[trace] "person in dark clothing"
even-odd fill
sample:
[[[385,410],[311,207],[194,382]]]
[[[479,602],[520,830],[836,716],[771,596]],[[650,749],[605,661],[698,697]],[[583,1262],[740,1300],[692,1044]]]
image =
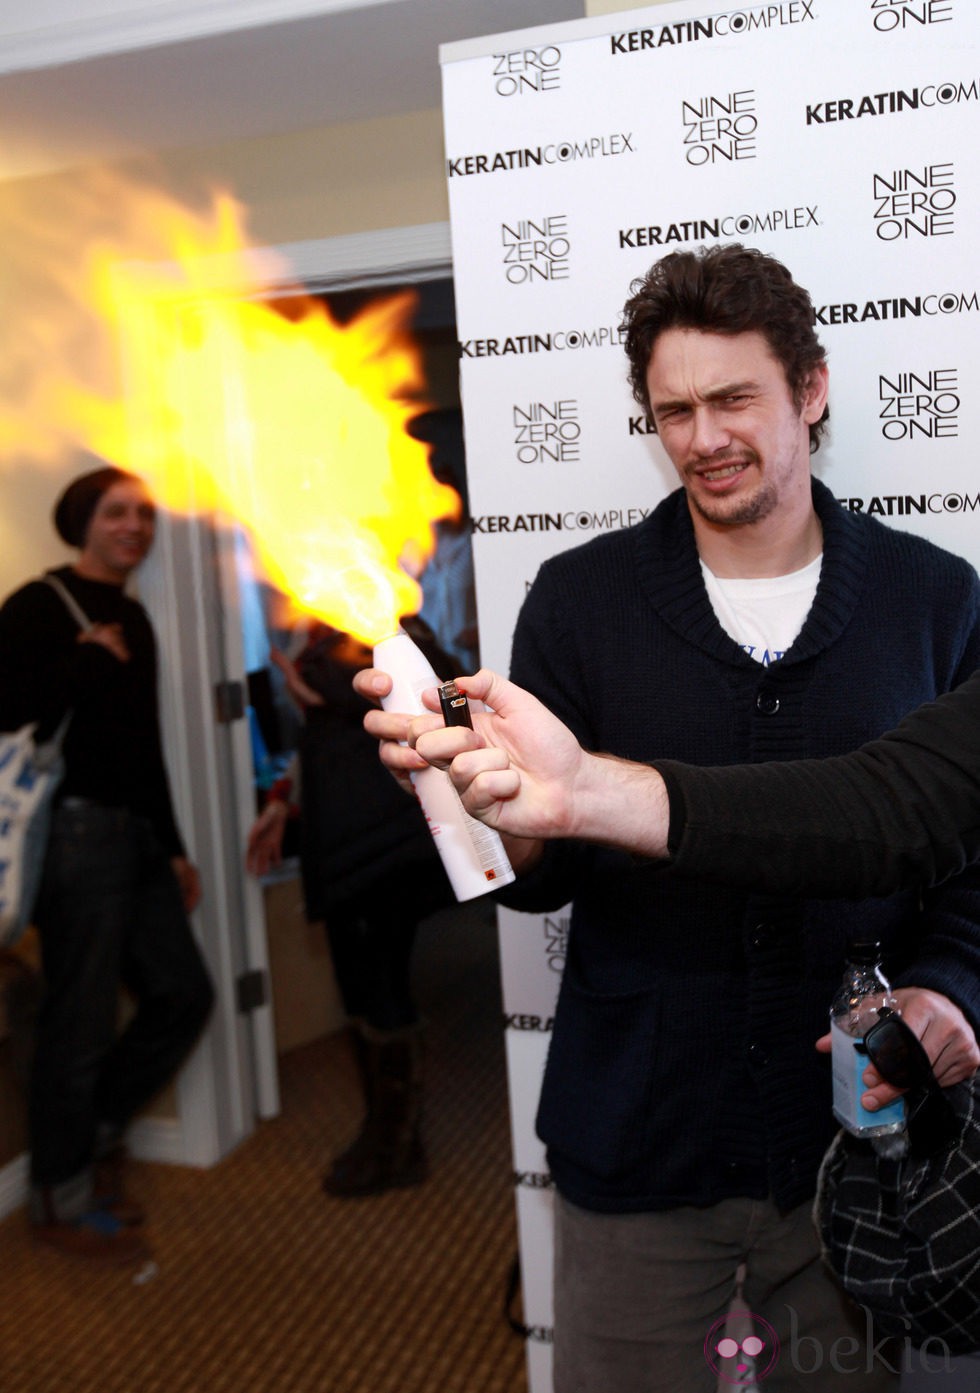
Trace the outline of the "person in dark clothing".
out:
[[[774,895],[803,894],[832,898],[891,894],[900,889],[919,890],[957,874],[980,858],[980,671],[949,693],[915,711],[893,731],[851,753],[826,759],[705,767],[664,760],[644,764],[586,752],[569,729],[531,694],[486,669],[457,681],[468,694],[492,707],[492,714],[476,714],[476,732],[452,733],[452,744],[469,746],[456,762],[440,737],[429,739],[438,719],[414,722],[411,741],[435,763],[449,769],[468,812],[504,834],[525,839],[571,839],[608,846],[653,859],[668,859],[679,874]],[[947,1088],[971,1075],[978,1062],[975,1040],[952,1030],[931,1036],[928,1048],[937,1078]],[[893,1101],[898,1093],[869,1067],[863,1104],[873,1110]],[[467,759],[469,751],[487,750],[486,762]]]
[[[470,813],[516,837],[575,837],[670,862],[680,873],[775,894],[871,896],[938,884],[980,859],[980,670],[953,691],[919,708],[890,732],[849,754],[824,759],[708,767],[657,759],[646,765],[586,753],[566,728],[534,698],[488,670],[459,682],[476,697],[488,701],[505,721],[507,760],[485,778],[460,776],[460,788]],[[486,717],[488,744],[500,739],[495,721]],[[484,734],[473,737],[473,748],[483,748]]]
[[[669,826],[663,847],[682,874],[709,875],[728,884],[754,884],[773,893],[884,895],[898,888],[918,888],[940,883],[980,859],[980,671],[954,691],[920,708],[884,737],[838,759],[715,769],[690,768],[670,761],[656,761],[652,772],[664,780]]]
[[[147,614],[122,588],[154,540],[154,509],[141,479],[107,465],[77,478],[63,493],[53,515],[60,537],[79,551],[78,560],[16,590],[0,608],[0,729],[13,730],[37,721],[39,740],[49,737],[69,713],[63,748],[65,771],[59,790],[34,919],[40,935],[45,991],[39,1016],[30,1090],[31,1214],[36,1238],[62,1251],[99,1260],[134,1262],[147,1256],[140,1209],[121,1193],[122,1138],[129,1120],[169,1080],[199,1035],[212,1005],[212,987],[186,917],[201,896],[197,872],[187,857],[173,814],[160,741],[155,641]],[[133,996],[136,1010],[120,1034],[117,1027],[120,986]],[[77,618],[57,585],[82,609]]]
[[[706,1334],[727,1309],[740,1263],[745,1265],[744,1300],[786,1340],[794,1329],[825,1348],[842,1338],[868,1362],[863,1389],[892,1387],[891,1370],[874,1362],[860,1314],[848,1308],[823,1267],[810,1215],[819,1164],[834,1131],[828,1061],[813,1045],[823,1033],[850,939],[861,933],[881,937],[909,1024],[928,1041],[946,1033],[975,1058],[980,1024],[980,877],[968,871],[936,892],[854,903],[733,892],[599,845],[538,837],[506,841],[519,880],[498,896],[509,906],[543,913],[572,900],[568,948],[537,1118],[555,1188],[555,1393],[614,1386],[621,1393],[709,1389],[717,1382],[702,1353]],[[717,764],[842,754],[887,730],[918,704],[958,685],[980,663],[980,582],[965,560],[842,509],[809,470],[826,424],[829,375],[807,292],[770,256],[736,245],[667,254],[633,287],[624,325],[633,389],[682,484],[640,524],[555,555],[539,569],[513,634],[512,676],[568,726],[580,746],[641,764],[661,758]],[[512,775],[499,748],[472,749],[468,737],[431,729],[414,752],[393,743],[413,735],[411,721],[373,711],[367,719],[391,768],[404,771],[456,755],[457,788],[478,773]],[[793,1369],[781,1363],[771,1374],[772,1393],[797,1386]],[[837,1372],[826,1368],[806,1381],[815,1393],[838,1386]],[[383,676],[361,677],[364,694],[384,695]]]
[[[428,1167],[420,1130],[422,1102],[422,1025],[411,987],[411,960],[419,921],[454,900],[418,801],[398,787],[379,762],[375,745],[361,724],[368,704],[352,690],[353,672],[370,665],[371,650],[343,633],[321,625],[294,665],[278,656],[290,690],[305,710],[299,748],[299,768],[272,787],[267,804],[249,836],[248,868],[259,875],[279,860],[290,799],[300,806],[300,859],[307,919],[324,923],[364,1094],[365,1116],[356,1140],[334,1159],[322,1182],[325,1190],[334,1196],[360,1196],[421,1182]],[[413,636],[436,667],[448,673],[451,665],[421,621],[407,620]]]

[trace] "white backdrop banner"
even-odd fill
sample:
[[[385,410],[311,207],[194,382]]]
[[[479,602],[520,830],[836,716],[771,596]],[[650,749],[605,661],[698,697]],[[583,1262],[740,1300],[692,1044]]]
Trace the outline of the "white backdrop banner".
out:
[[[556,551],[642,520],[677,483],[672,469],[630,395],[618,323],[631,281],[668,251],[738,241],[776,255],[811,293],[831,370],[831,430],[813,465],[844,507],[874,514],[974,560],[980,559],[980,480],[973,457],[980,413],[980,307],[975,251],[980,242],[980,7],[971,0],[803,0],[726,8],[684,2],[449,45],[442,50],[446,143],[463,405],[483,661],[506,672],[515,616],[541,562]],[[532,1130],[537,1092],[567,935],[567,911],[547,917],[502,914],[501,936],[518,1199],[532,1393],[550,1387],[549,1207],[542,1202],[543,1154]]]

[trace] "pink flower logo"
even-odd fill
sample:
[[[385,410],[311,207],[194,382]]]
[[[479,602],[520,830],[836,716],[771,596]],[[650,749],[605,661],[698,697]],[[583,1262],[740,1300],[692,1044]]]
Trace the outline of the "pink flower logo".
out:
[[[746,1318],[746,1329],[751,1325],[750,1333],[738,1337],[728,1332],[729,1317],[725,1315],[712,1325],[705,1340],[704,1349],[706,1362],[722,1382],[736,1389],[750,1389],[772,1373],[779,1356],[779,1340],[773,1327],[762,1317],[752,1314]]]

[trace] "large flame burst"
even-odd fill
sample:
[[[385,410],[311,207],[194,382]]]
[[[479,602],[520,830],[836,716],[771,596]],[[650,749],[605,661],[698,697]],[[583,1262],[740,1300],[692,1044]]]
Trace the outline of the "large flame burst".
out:
[[[426,449],[405,430],[424,405],[422,367],[408,330],[414,300],[407,293],[374,301],[347,325],[337,325],[321,302],[308,296],[291,297],[288,317],[260,298],[264,274],[243,234],[241,212],[230,197],[217,195],[199,216],[164,196],[101,176],[74,203],[61,223],[24,209],[0,213],[0,234],[19,231],[14,260],[20,259],[34,297],[20,295],[21,345],[0,368],[0,448],[6,458],[59,459],[79,445],[144,476],[161,505],[176,511],[217,513],[247,528],[264,575],[301,609],[370,643],[393,631],[400,615],[415,612],[422,603],[416,577],[433,547],[433,521],[458,513],[458,496],[431,476]]]

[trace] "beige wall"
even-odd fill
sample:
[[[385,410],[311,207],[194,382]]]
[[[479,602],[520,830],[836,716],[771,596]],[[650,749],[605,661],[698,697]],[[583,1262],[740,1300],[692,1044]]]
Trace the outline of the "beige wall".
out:
[[[673,2],[670,0],[586,0],[585,9],[586,16],[594,16],[647,7],[653,5]]]
[[[68,559],[69,553],[59,542],[49,520],[52,506],[62,476],[60,471],[39,471],[26,462],[4,470],[0,478],[0,595],[5,596],[24,581],[46,568]],[[63,473],[64,482],[70,475],[70,470]]]
[[[212,179],[224,184],[250,209],[249,226],[256,240],[265,243],[288,242],[448,220],[448,210],[441,111],[431,109],[393,118],[303,131],[243,143],[176,152],[161,159],[160,166],[174,190]]]

